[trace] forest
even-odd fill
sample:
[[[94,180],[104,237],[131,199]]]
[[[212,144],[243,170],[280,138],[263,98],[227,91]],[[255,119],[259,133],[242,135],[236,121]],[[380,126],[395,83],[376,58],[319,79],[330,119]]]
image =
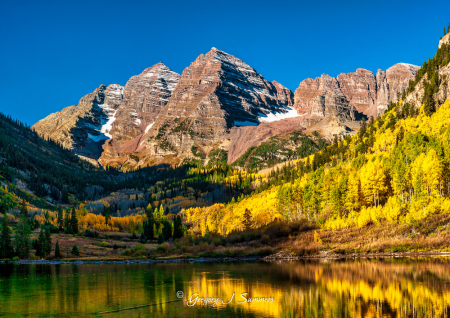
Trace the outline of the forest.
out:
[[[227,154],[219,148],[207,155],[193,146],[194,158],[174,167],[163,165],[126,172],[95,167],[50,140],[43,140],[26,125],[0,113],[0,212],[3,216],[0,234],[1,258],[55,257],[87,255],[87,248],[66,243],[74,239],[85,238],[102,247],[105,255],[119,255],[117,249],[123,248],[122,256],[191,255],[260,255],[297,246],[297,253],[317,253],[321,250],[355,249],[334,244],[333,237],[353,235],[361,237],[364,232],[380,239],[379,229],[389,229],[411,249],[424,249],[433,237],[447,237],[448,226],[444,222],[450,213],[450,98],[440,106],[435,95],[447,84],[447,78],[439,72],[450,63],[450,44],[442,44],[434,57],[425,62],[399,102],[391,104],[381,117],[367,121],[363,119],[358,134],[334,137],[332,143],[326,143],[316,132],[309,136],[300,131],[273,137],[257,147],[252,147],[233,164],[227,164]],[[420,108],[406,102],[406,96],[422,86],[423,92]],[[439,240],[432,248],[450,248]],[[392,244],[377,251],[395,248]]]

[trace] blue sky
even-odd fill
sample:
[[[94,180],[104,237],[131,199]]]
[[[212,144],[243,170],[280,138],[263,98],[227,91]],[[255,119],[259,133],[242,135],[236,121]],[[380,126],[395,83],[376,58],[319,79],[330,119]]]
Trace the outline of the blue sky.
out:
[[[1,40],[0,61],[0,110],[31,125],[51,113],[78,102],[80,98],[102,84],[118,83],[124,85],[130,77],[160,61],[179,73],[202,53],[216,47],[244,60],[270,81],[275,80],[294,90],[304,78],[320,76],[324,72],[334,77],[342,72],[352,72],[359,68],[365,68],[376,72],[377,68],[386,69],[396,63],[403,62],[420,65],[435,53],[443,28],[450,23],[450,1],[220,1],[0,1],[0,36]]]

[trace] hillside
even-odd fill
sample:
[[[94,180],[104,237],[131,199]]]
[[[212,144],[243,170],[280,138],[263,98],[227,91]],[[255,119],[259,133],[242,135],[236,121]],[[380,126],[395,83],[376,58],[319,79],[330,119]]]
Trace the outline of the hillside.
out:
[[[326,141],[319,137],[318,133],[316,132],[309,136],[300,131],[295,131],[291,133],[276,135],[263,142],[258,147],[254,146],[250,148],[238,159],[232,164],[234,165],[251,169],[256,169],[260,170],[264,168],[273,166],[279,163],[306,157],[322,149],[327,143]]]
[[[192,209],[187,211],[188,219],[198,230],[208,225],[208,230],[225,234],[250,228],[262,229],[275,220],[294,221],[309,224],[322,230],[327,242],[321,240],[322,234],[317,234],[297,243],[301,245],[315,244],[321,248],[342,251],[342,246],[333,237],[346,242],[345,252],[366,251],[389,251],[400,243],[403,250],[446,249],[448,224],[437,220],[447,220],[450,212],[450,98],[441,105],[442,88],[446,88],[450,81],[445,72],[450,61],[450,43],[441,41],[437,54],[417,72],[415,79],[411,81],[402,100],[391,104],[383,116],[362,126],[358,134],[333,143],[315,154],[284,167],[284,172],[268,176],[269,185],[266,189],[223,206],[219,205],[203,209]],[[364,237],[355,233],[374,232],[379,226],[390,231],[377,234],[376,243],[364,241]],[[424,89],[420,108],[406,101],[417,100],[416,91]],[[349,244],[349,233],[355,237],[357,244]],[[334,230],[330,241],[329,230]],[[434,79],[426,83],[426,78]]]

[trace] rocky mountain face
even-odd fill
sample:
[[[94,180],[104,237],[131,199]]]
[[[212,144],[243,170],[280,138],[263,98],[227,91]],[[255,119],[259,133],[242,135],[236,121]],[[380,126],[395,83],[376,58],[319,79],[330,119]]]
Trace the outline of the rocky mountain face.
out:
[[[251,146],[257,146],[266,139],[278,134],[308,129],[321,131],[324,135],[331,138],[333,134],[345,134],[357,131],[362,114],[376,116],[405,89],[409,81],[414,75],[417,67],[401,63],[389,68],[386,72],[379,70],[376,77],[372,72],[362,69],[347,74],[343,73],[334,78],[325,74],[315,79],[307,79],[301,82],[295,93],[276,81],[270,82],[243,61],[213,47],[208,53],[202,54],[179,75],[160,62],[144,70],[141,74],[131,77],[124,87],[116,84],[107,87],[102,85],[92,93],[82,98],[77,106],[71,106],[49,116],[35,124],[32,128],[42,137],[56,140],[79,155],[97,160],[100,164],[121,167],[126,169],[162,163],[179,164],[184,158],[193,158],[197,150],[205,154],[219,148],[228,152],[229,163],[239,157]]]
[[[335,78],[325,74],[315,79],[306,79],[301,82],[295,93],[295,101],[294,108],[300,113],[306,115],[308,125],[326,118],[333,117],[337,117],[346,120],[355,120],[355,112],[374,117],[383,113],[391,101],[396,102],[408,85],[410,80],[413,79],[419,67],[412,65],[403,63],[399,63],[391,67],[385,72],[379,68],[376,76],[370,71],[363,69],[358,69],[353,73],[341,73]]]
[[[272,81],[272,83],[275,87],[277,91],[278,98],[282,104],[287,105],[291,107],[294,105],[294,95],[292,91],[276,81]]]
[[[188,67],[184,70],[172,96],[143,141],[139,146],[138,153],[145,153],[145,157],[139,158],[139,165],[145,165],[147,161],[170,156],[176,161],[186,157],[193,156],[191,150],[193,146],[200,147],[207,153],[219,144],[224,147],[229,137],[231,127],[256,126],[261,122],[273,121],[293,116],[293,109],[288,107],[292,100],[292,93],[279,83],[273,84],[266,80],[245,62],[213,47],[207,54],[201,55]]]
[[[178,82],[180,75],[170,70],[167,66],[160,62],[151,67],[146,69],[139,75],[131,77],[126,84],[123,90],[123,101],[120,107],[118,108],[117,119],[113,124],[112,132],[117,143],[122,144],[134,138],[142,133],[152,125],[161,111],[167,103]]]
[[[178,81],[180,76],[161,63],[159,63],[141,72],[143,73],[130,78],[125,87],[115,84],[107,86],[102,85],[93,92],[80,99],[78,105],[70,106],[39,121],[32,127],[42,138],[50,138],[61,143],[65,147],[71,149],[80,156],[97,160],[106,150],[117,156],[118,148],[125,143],[141,135],[149,128],[168,101]]]
[[[117,117],[112,126],[112,132],[113,138],[105,142],[103,146],[103,151],[99,161],[102,165],[120,166],[129,160],[129,154],[135,151],[141,139],[150,129],[170,98],[181,76],[174,72],[164,64],[160,62],[145,70],[139,75],[131,77],[126,84],[123,91],[123,101],[117,112]]]
[[[88,158],[97,159],[102,152],[102,146],[105,140],[111,138],[111,134],[112,124],[115,120],[117,111],[122,102],[123,96],[123,87],[117,84],[113,84],[108,86],[101,85],[93,92],[81,98],[78,105],[69,106],[58,112],[54,113],[39,121],[31,127],[41,136],[46,139],[51,139],[59,143],[66,148],[71,149],[77,154]]]

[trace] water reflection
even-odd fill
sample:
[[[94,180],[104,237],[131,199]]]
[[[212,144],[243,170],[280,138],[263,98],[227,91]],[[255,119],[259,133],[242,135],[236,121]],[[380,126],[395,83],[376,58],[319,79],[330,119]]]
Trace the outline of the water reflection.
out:
[[[370,260],[232,263],[204,264],[122,264],[46,265],[18,265],[0,264],[0,316],[50,317],[70,317],[91,315],[105,317],[331,317],[447,317],[450,300],[450,258],[421,258],[415,259],[392,259]],[[218,301],[202,300],[189,303],[193,294],[200,298],[210,297]],[[184,295],[182,299],[177,298],[177,291],[182,291]],[[255,301],[255,299],[273,299],[270,301]],[[253,302],[243,302],[251,298]]]

